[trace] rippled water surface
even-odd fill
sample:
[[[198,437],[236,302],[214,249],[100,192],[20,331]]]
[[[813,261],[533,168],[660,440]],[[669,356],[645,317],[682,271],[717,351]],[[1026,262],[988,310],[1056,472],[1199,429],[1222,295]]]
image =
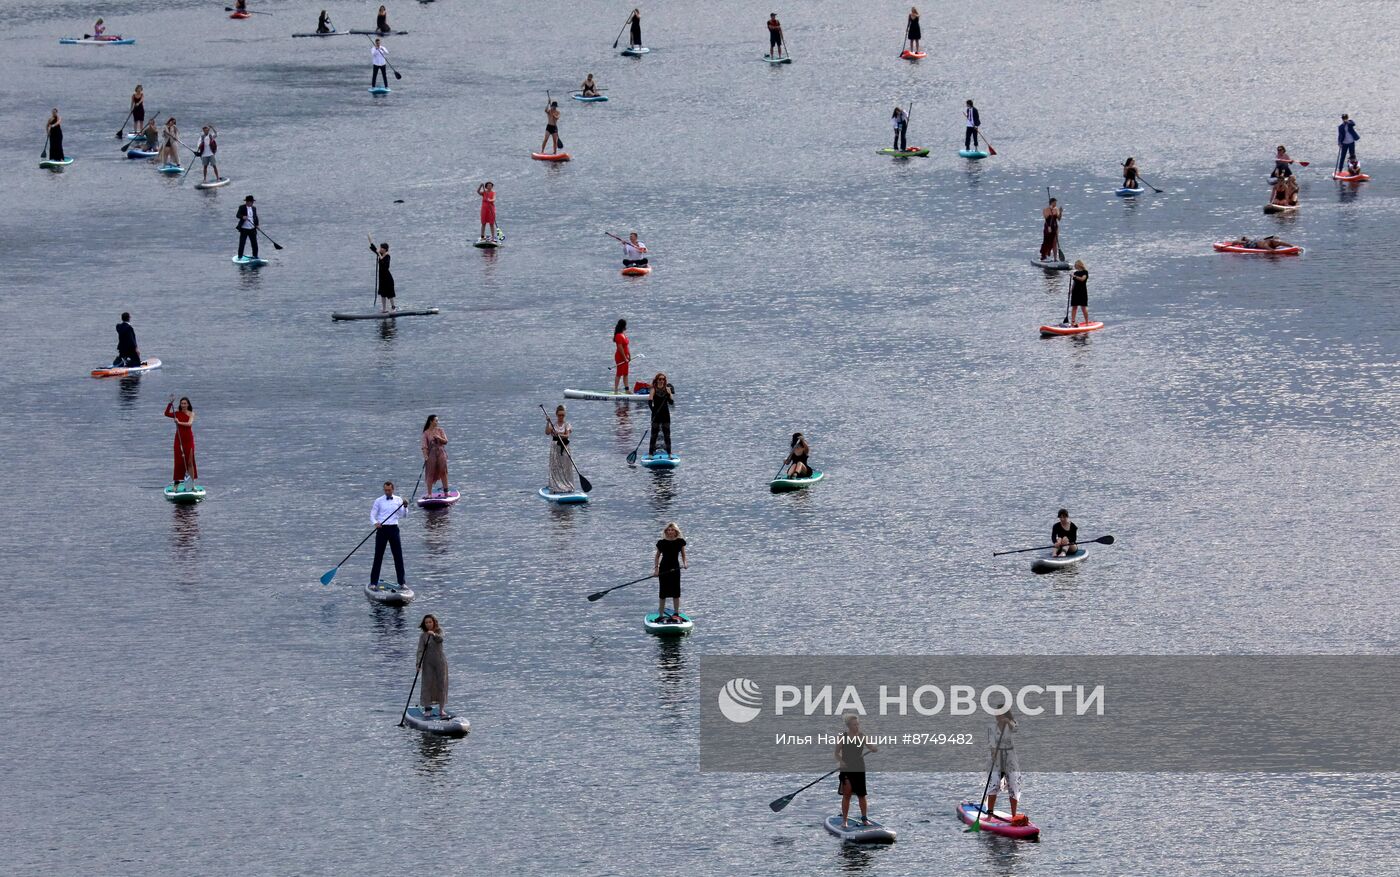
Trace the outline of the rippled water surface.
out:
[[[841,849],[818,825],[836,801],[826,782],[775,817],[764,805],[807,778],[697,773],[698,667],[706,653],[1393,653],[1400,619],[1396,234],[1400,197],[1396,5],[1361,1],[1340,12],[1313,2],[1277,14],[1253,5],[999,1],[923,10],[928,59],[915,66],[895,59],[906,6],[809,2],[779,8],[795,64],[763,64],[765,8],[725,1],[644,9],[649,56],[636,61],[609,49],[626,7],[584,3],[391,2],[394,93],[370,98],[366,38],[302,39],[320,5],[267,0],[268,15],[234,23],[213,3],[117,3],[100,11],[135,47],[59,47],[55,38],[91,29],[92,4],[29,2],[10,11],[0,113],[7,348],[0,441],[12,499],[0,543],[12,564],[0,673],[0,857],[19,873],[382,874],[411,867],[467,874],[1250,874],[1397,873],[1395,776],[1061,776],[1030,773],[1026,803],[1045,833],[1035,846],[961,833],[951,808],[979,782],[974,776],[872,775],[874,812],[902,834],[892,849]],[[625,466],[647,417],[606,403],[572,402],[576,458],[596,487],[588,507],[552,509],[535,497],[548,457],[537,406],[607,381],[610,327],[622,315],[647,371],[666,370],[679,388],[674,437],[685,464],[669,476]],[[316,579],[361,537],[380,481],[413,487],[418,429],[429,411],[443,417],[460,504],[444,515],[412,515],[403,535],[417,602],[405,612],[373,608],[360,594],[370,557],[358,553],[328,588]],[[189,135],[214,121],[231,187],[206,193],[121,156],[114,135],[134,82]],[[445,622],[455,704],[475,727],[467,741],[428,740],[395,726],[411,674],[414,624],[428,610]],[[657,642],[640,631],[653,594],[645,584],[587,604],[586,593],[649,573],[650,547],[666,520],[680,521],[691,546],[685,593],[698,630],[684,643]],[[1091,312],[1108,327],[1087,339],[1040,341],[1035,327],[1063,316],[1067,280],[1030,267],[1047,186],[1065,202],[1064,249],[1091,267]],[[1087,532],[1118,536],[1074,573],[1043,578],[991,550],[1039,543],[1062,504]],[[169,394],[194,399],[205,504],[169,508]],[[441,307],[440,317],[332,324],[331,311],[369,308],[374,287],[365,234],[391,241],[401,303]],[[613,100],[562,108],[569,165],[534,163],[545,95],[564,96],[591,70]],[[123,309],[164,369],[134,382],[91,380]],[[250,192],[283,250],[260,272],[232,267],[233,209]],[[793,430],[804,430],[828,479],[810,492],[776,497],[765,490]],[[1296,217],[1263,216],[1269,158],[1278,142],[1310,162]],[[1369,184],[1344,188],[1327,178],[1341,111],[1357,118]],[[1215,255],[1211,240],[1273,232],[1308,248],[1292,260]],[[933,147],[929,159],[880,158],[893,103],[914,100],[911,141]],[[959,160],[962,101],[975,97],[999,156],[979,164]],[[605,232],[635,229],[653,249],[654,274],[627,282]],[[477,182],[495,180],[506,248],[476,252]],[[35,169],[46,111],[61,107],[72,166],[59,175]],[[1116,199],[1117,163],[1130,154],[1164,194]],[[326,3],[340,28],[370,26],[374,3]]]

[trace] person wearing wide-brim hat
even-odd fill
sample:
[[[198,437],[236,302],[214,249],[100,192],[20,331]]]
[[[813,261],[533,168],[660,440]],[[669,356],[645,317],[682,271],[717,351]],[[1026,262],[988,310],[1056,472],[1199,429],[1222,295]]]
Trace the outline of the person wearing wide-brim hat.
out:
[[[236,227],[239,233],[238,257],[242,258],[244,254],[245,244],[251,242],[251,254],[253,258],[258,258],[258,244],[257,237],[259,225],[259,219],[255,205],[255,197],[249,194],[244,200],[244,204],[239,206],[236,212],[237,222]]]

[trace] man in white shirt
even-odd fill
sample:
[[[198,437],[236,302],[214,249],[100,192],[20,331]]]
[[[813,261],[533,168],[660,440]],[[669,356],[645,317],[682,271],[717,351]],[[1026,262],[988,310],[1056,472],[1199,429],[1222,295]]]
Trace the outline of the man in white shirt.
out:
[[[979,149],[980,115],[972,100],[966,100],[965,118],[965,136],[964,149],[969,151]]]
[[[387,71],[387,50],[382,44],[380,39],[375,38],[372,50],[372,76],[371,89],[376,85],[378,78],[382,76],[384,88],[388,88]]]
[[[403,559],[398,525],[406,512],[407,502],[394,494],[394,486],[392,482],[386,481],[383,486],[384,494],[376,499],[371,509],[371,517],[375,530],[375,554],[371,572],[371,584],[379,586],[380,572],[386,545],[391,548],[394,562],[398,587],[405,586],[405,577]]]
[[[624,251],[623,267],[643,267],[648,266],[649,262],[646,256],[647,250],[645,244],[639,241],[637,233],[631,232],[627,241],[623,241]]]

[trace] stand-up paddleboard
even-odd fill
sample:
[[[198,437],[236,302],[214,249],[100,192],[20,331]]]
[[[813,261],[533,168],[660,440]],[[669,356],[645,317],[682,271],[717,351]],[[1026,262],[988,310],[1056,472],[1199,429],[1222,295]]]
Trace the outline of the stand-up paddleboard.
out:
[[[504,236],[498,233],[498,236],[494,239],[480,238],[471,245],[480,249],[495,249],[503,246],[504,240]]]
[[[435,710],[426,714],[422,707],[410,707],[404,715],[404,723],[422,732],[451,737],[464,737],[470,732],[471,726],[467,719],[449,714],[444,718]]]
[[[436,509],[447,508],[457,503],[461,497],[458,490],[451,490],[446,493],[439,492],[425,495],[415,500],[418,507],[426,509]]]
[[[571,160],[570,154],[566,152],[548,153],[532,152],[531,155],[534,160],[550,162],[563,162]]]
[[[777,57],[769,55],[764,55],[762,59],[771,64],[788,64],[792,62],[791,56],[783,56]]]
[[[369,88],[368,87],[368,92],[373,95],[388,95],[392,90],[386,86],[374,86]]]
[[[383,37],[391,35],[407,35],[409,31],[390,31],[368,30],[351,29],[347,32],[354,35],[362,35]]]
[[[905,49],[901,54],[899,58],[912,61],[926,59],[927,53],[922,51],[916,52]]]
[[[652,49],[645,47],[629,47],[621,50],[621,54],[625,56],[638,57],[650,53]]]
[[[163,493],[168,501],[178,504],[192,504],[202,501],[206,496],[206,489],[201,485],[193,483],[180,482],[171,484],[164,488]]]
[[[1270,203],[1263,206],[1263,212],[1267,214],[1284,213],[1292,212],[1297,210],[1299,205],[1282,205]]]
[[[1051,325],[1043,325],[1039,327],[1041,337],[1071,336],[1081,335],[1102,329],[1105,323],[1097,321],[1075,325],[1063,324]]]
[[[651,267],[647,266],[629,266],[621,269],[622,276],[644,276],[651,273]]]
[[[435,315],[439,314],[439,309],[434,307],[420,310],[409,310],[403,309],[377,312],[359,313],[349,313],[335,312],[331,315],[332,319],[338,321],[361,320],[377,320],[392,319],[400,317]]]
[[[1087,556],[1087,550],[1080,548],[1070,554],[1057,557],[1049,555],[1039,556],[1032,558],[1030,568],[1033,573],[1048,573],[1072,567],[1082,562]]]
[[[824,478],[824,472],[815,469],[809,477],[791,477],[785,476],[773,479],[770,483],[770,490],[775,493],[794,491],[804,489],[816,483]]]
[[[1270,249],[1266,248],[1249,248],[1236,245],[1226,241],[1212,243],[1213,249],[1218,252],[1271,255],[1297,255],[1303,253],[1303,247],[1294,245],[1286,247]]]
[[[86,37],[82,38],[60,38],[58,42],[62,45],[92,45],[96,46],[117,45],[132,45],[136,43],[135,38],[108,37],[97,38]]]
[[[264,266],[269,264],[268,260],[259,257],[245,256],[238,256],[236,255],[231,258],[232,263],[245,267],[255,268]]]
[[[1056,271],[1065,270],[1069,270],[1071,267],[1070,263],[1064,260],[1056,259],[1041,260],[1037,258],[1031,258],[1031,264],[1046,270],[1052,270]]]
[[[680,458],[676,455],[669,454],[665,452],[660,452],[654,455],[647,455],[642,457],[640,461],[641,465],[647,468],[657,470],[669,470],[674,469],[680,464]]]
[[[195,184],[195,188],[202,190],[218,188],[229,185],[232,179],[220,177],[214,181],[205,181]]]
[[[547,487],[542,487],[538,490],[537,495],[546,500],[561,504],[579,504],[588,502],[589,498],[588,494],[581,491],[577,491],[569,493],[557,493],[552,491]]]
[[[44,159],[39,162],[39,167],[45,169],[60,169],[72,164],[74,160],[72,157],[59,160]]]
[[[250,18],[252,13],[236,11],[229,15],[229,19],[241,20]]]
[[[882,148],[877,150],[877,154],[901,158],[929,156],[930,148],[913,147],[909,147],[904,150],[900,150],[892,148]]]
[[[990,153],[981,149],[975,150],[961,149],[958,153],[960,157],[967,159],[976,160],[984,159],[989,157]]]
[[[1009,813],[998,811],[987,813],[983,807],[976,803],[964,801],[955,808],[958,818],[965,824],[970,825],[978,821],[979,830],[1007,837],[1021,839],[1039,839],[1040,828],[1029,821],[1019,824],[1020,820],[1013,820]]]
[[[175,175],[184,173],[185,169],[182,165],[176,164],[170,164],[166,163],[157,167],[158,172],[167,175]]]
[[[148,150],[133,148],[126,150],[127,159],[147,159],[154,158],[159,154],[158,150]]]
[[[680,621],[664,621],[659,613],[648,613],[644,619],[644,628],[647,633],[658,636],[684,636],[690,633],[694,627],[693,621],[684,611],[676,613]],[[667,615],[668,619],[674,616]]]
[[[896,842],[896,832],[873,819],[862,820],[857,814],[850,815],[843,828],[842,817],[838,814],[826,817],[823,824],[827,831],[848,843],[867,844],[888,844]]]
[[[162,367],[162,360],[153,357],[141,361],[140,365],[135,367],[117,366],[106,366],[93,369],[90,373],[93,378],[120,377],[142,374]]]
[[[601,391],[570,389],[566,388],[563,393],[565,398],[599,401],[639,402],[644,403],[649,400],[649,392],[638,393],[627,391]]]
[[[609,100],[608,96],[599,95],[589,96],[585,96],[581,93],[577,93],[570,95],[574,100],[582,102],[605,102]]]
[[[385,605],[396,606],[405,606],[415,598],[415,592],[407,585],[400,586],[392,583],[381,583],[377,585],[368,582],[364,587],[364,592],[369,600]]]
[[[1361,182],[1370,180],[1370,176],[1364,173],[1352,174],[1333,172],[1332,179],[1343,182]]]
[[[316,32],[294,33],[291,36],[295,38],[318,37],[326,37],[342,35],[347,35],[349,32],[341,32],[333,29],[328,32]]]
[[[1129,188],[1131,187],[1119,187],[1115,190],[1115,194],[1120,197],[1127,197],[1134,196],[1145,193],[1146,189],[1143,187]]]

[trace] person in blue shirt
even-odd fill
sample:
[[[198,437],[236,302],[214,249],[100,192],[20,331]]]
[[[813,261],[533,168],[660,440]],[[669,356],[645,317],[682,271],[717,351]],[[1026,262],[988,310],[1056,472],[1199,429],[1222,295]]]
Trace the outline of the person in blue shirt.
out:
[[[1356,163],[1355,143],[1360,139],[1355,127],[1354,121],[1350,119],[1348,114],[1343,113],[1341,117],[1341,123],[1338,127],[1338,138],[1339,152],[1336,172],[1341,173],[1346,165],[1346,161],[1348,157]]]

